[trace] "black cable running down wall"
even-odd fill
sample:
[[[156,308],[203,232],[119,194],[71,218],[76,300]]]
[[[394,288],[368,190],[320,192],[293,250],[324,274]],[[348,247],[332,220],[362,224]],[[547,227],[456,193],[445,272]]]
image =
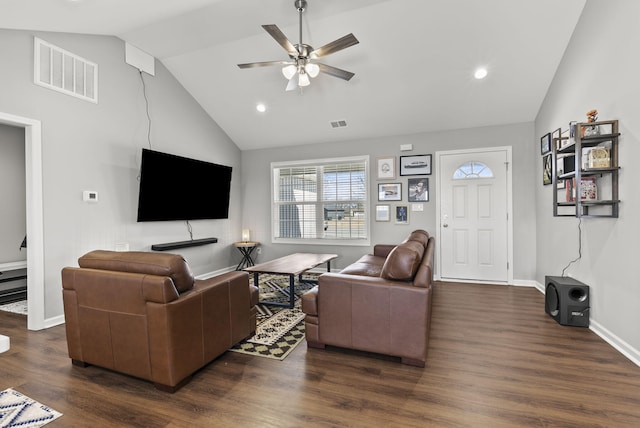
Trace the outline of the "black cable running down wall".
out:
[[[562,277],[565,277],[565,272],[571,265],[572,264],[580,260],[582,256],[582,231],[581,224],[582,218],[579,218],[578,229],[578,257],[570,262],[568,264],[562,271]]]
[[[140,78],[142,83],[143,91],[143,95],[145,100],[146,106],[146,114],[148,121],[148,126],[147,139],[149,147],[150,150],[151,148],[151,137],[150,139],[151,131],[151,119],[149,111],[149,101],[146,92],[146,85],[144,79],[142,70],[139,70]]]

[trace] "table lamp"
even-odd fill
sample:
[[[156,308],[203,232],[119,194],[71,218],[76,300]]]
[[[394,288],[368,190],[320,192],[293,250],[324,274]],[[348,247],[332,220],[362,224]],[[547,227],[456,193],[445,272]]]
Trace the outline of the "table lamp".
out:
[[[242,229],[242,241],[245,242],[249,242],[250,240],[250,230],[248,229]]]

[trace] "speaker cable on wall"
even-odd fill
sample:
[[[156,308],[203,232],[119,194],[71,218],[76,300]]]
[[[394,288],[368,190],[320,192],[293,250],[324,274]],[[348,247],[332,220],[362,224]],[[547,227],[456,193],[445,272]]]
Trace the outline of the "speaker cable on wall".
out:
[[[562,277],[565,277],[565,272],[571,265],[572,264],[580,260],[582,256],[582,232],[581,223],[582,219],[580,216],[578,224],[578,257],[568,263],[568,264],[562,271]]]

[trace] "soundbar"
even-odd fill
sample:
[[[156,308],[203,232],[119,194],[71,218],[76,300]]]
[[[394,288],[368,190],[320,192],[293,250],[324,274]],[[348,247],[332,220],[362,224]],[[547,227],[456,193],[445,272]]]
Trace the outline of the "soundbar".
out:
[[[215,243],[217,243],[218,239],[213,237],[205,238],[193,240],[172,242],[169,243],[157,244],[152,245],[151,248],[154,251],[165,251],[177,249],[182,248],[200,246]]]

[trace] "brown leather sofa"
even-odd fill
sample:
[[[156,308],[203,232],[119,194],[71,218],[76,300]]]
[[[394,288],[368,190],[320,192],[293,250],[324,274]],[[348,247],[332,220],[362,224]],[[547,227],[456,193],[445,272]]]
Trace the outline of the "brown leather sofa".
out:
[[[235,344],[255,333],[258,290],[250,284],[247,272],[231,272],[203,280],[196,280],[185,260],[179,255],[163,253],[137,252],[118,252],[97,250],[86,254],[78,260],[79,268],[67,267],[62,270],[63,296],[68,352],[73,364],[80,366],[95,365],[154,382],[157,389],[173,392],[188,382],[193,373],[213,360]]]
[[[403,363],[423,367],[426,361],[430,327],[434,254],[435,241],[425,230],[415,230],[399,245],[375,245],[373,254],[366,255],[339,273],[325,273],[320,275],[318,285],[302,296],[302,309],[305,314],[306,339],[309,348],[323,348],[328,345],[400,357]]]

